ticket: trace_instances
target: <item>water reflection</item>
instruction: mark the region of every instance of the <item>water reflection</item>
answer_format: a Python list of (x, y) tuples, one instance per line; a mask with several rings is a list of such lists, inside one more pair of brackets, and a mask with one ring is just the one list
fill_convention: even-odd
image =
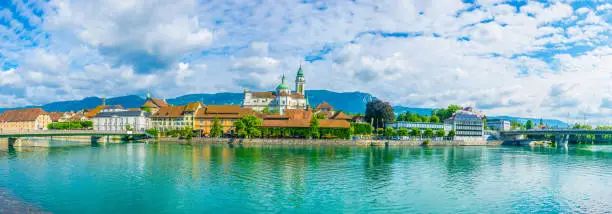
[(297, 146), (261, 146), (134, 144), (101, 144), (88, 147), (38, 149), (34, 148), (16, 148), (0, 154), (0, 178), (0, 188), (8, 188), (24, 200), (34, 202), (50, 212), (70, 212), (74, 210), (98, 213), (127, 211), (132, 212), (171, 212), (177, 210), (184, 212), (220, 212), (241, 213), (264, 212), (324, 212), (328, 213), (349, 212), (476, 212), (498, 213), (536, 211), (547, 212), (566, 212), (603, 211), (612, 209), (609, 199), (612, 195), (607, 183), (612, 177), (610, 170), (612, 147), (577, 147), (568, 149), (508, 147), (371, 147)]

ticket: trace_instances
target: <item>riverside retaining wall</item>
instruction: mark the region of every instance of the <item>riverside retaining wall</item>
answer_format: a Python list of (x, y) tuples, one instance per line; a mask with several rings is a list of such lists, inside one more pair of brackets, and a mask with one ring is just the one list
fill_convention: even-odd
[[(154, 141), (161, 143), (195, 144), (231, 144), (254, 145), (336, 145), (359, 146), (422, 146), (425, 141), (423, 140), (340, 140), (318, 139), (263, 139), (259, 138), (247, 139), (225, 138), (194, 138), (190, 140), (183, 140), (176, 138), (160, 138)], [(459, 140), (447, 140), (433, 141), (433, 140), (429, 142), (429, 146), (497, 146), (501, 145), (501, 141), (493, 141), (475, 140), (471, 141)]]

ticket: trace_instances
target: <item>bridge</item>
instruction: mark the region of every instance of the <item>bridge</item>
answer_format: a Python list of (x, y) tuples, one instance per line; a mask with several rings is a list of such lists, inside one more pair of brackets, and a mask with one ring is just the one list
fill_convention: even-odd
[(0, 138), (8, 138), (8, 146), (12, 147), (19, 138), (38, 137), (60, 137), (83, 136), (87, 136), (91, 137), (91, 142), (94, 143), (98, 142), (102, 137), (106, 137), (107, 142), (109, 141), (109, 137), (116, 136), (121, 137), (144, 138), (153, 137), (146, 132), (140, 131), (105, 131), (83, 130), (29, 130), (27, 131), (4, 131), (0, 132)]
[(532, 129), (528, 130), (517, 130), (503, 131), (499, 133), (504, 141), (509, 140), (516, 140), (520, 138), (520, 136), (527, 135), (554, 135), (556, 139), (557, 145), (561, 147), (566, 147), (569, 139), (569, 135), (594, 135), (598, 136), (605, 135), (612, 135), (612, 130), (605, 130), (571, 129)]

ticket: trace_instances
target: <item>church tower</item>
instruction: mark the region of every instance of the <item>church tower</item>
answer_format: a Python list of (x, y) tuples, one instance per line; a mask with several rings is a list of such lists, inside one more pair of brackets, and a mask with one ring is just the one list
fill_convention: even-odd
[(305, 80), (303, 72), (300, 64), (296, 77), (295, 83), (296, 85), (296, 93), (303, 95), (305, 94)]

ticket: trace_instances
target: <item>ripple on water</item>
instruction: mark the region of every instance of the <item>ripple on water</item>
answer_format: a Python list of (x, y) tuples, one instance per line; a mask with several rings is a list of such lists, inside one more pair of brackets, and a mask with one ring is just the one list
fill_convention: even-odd
[(205, 212), (252, 213), (271, 212), (328, 213), (525, 213), (529, 212), (566, 213), (598, 213), (612, 210), (612, 191), (608, 185), (612, 175), (608, 169), (612, 162), (608, 147), (558, 149), (554, 148), (494, 147), (395, 147), (389, 148), (371, 147), (295, 146), (247, 146), (243, 147), (121, 144), (96, 147), (69, 148), (11, 152), (12, 158), (0, 157), (0, 178), (0, 186), (12, 191), (16, 195), (52, 212), (67, 212), (74, 210), (103, 213), (122, 211), (127, 212)]

